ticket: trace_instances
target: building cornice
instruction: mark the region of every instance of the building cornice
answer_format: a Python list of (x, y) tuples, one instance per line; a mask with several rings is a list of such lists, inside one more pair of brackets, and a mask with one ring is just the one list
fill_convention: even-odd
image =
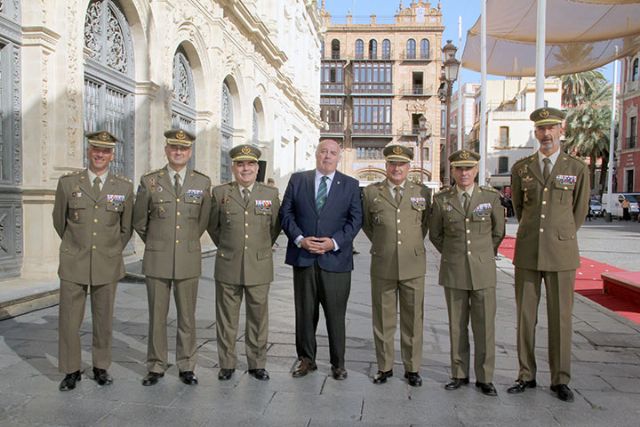
[(271, 38), (270, 32), (263, 22), (252, 14), (242, 0), (220, 0), (221, 6), (226, 9), (228, 13), (234, 16), (237, 20), (239, 30), (255, 41), (256, 48), (266, 59), (270, 63), (275, 67), (279, 69), (288, 59), (285, 53), (279, 49)]
[(42, 26), (35, 26), (31, 27), (22, 27), (22, 45), (26, 47), (31, 46), (40, 46), (49, 52), (53, 52), (57, 43), (61, 36), (49, 28)]

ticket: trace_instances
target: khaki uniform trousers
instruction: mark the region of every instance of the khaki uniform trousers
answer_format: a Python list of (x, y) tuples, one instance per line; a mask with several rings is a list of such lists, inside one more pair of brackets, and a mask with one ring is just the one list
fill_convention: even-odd
[(179, 371), (193, 371), (196, 363), (196, 331), (195, 312), (199, 278), (179, 279), (170, 279), (156, 278), (146, 276), (146, 280), (149, 310), (149, 324), (147, 366), (149, 372), (164, 373), (168, 367), (167, 322), (171, 289), (173, 285), (174, 296), (177, 312), (176, 363)]
[(86, 297), (89, 291), (91, 300), (92, 324), (92, 362), (94, 367), (107, 370), (111, 364), (112, 326), (114, 304), (117, 282), (90, 287), (87, 285), (61, 280), (60, 289), (59, 316), (59, 371), (66, 374), (72, 373), (81, 370), (81, 344), (79, 331), (84, 317)]
[(469, 290), (450, 288), (444, 288), (448, 312), (451, 350), (451, 378), (469, 378), (470, 348), (468, 326), (470, 319), (474, 338), (474, 371), (478, 382), (488, 383), (493, 381), (495, 362), (495, 328), (496, 302), (496, 288), (488, 288), (476, 290)]
[(382, 371), (388, 371), (393, 369), (395, 352), (394, 347), (394, 339), (396, 330), (398, 307), (399, 302), (401, 348), (401, 356), (406, 372), (419, 372), (422, 361), (423, 333), (424, 301), (424, 275), (416, 278), (405, 280), (394, 280), (371, 277), (372, 287), (372, 319), (378, 369)]
[(538, 307), (541, 295), (541, 280), (544, 279), (546, 292), (548, 327), (548, 342), (549, 360), (551, 375), (551, 385), (568, 384), (570, 380), (572, 327), (572, 315), (574, 295), (575, 270), (551, 272), (524, 269), (516, 267), (515, 272), (515, 287), (517, 310), (517, 346), (520, 369), (518, 379), (526, 381), (535, 380), (537, 371), (535, 356), (535, 330), (537, 323)]
[(243, 293), (246, 297), (245, 306), (246, 317), (245, 326), (245, 341), (248, 369), (264, 369), (266, 364), (267, 343), (268, 335), (268, 295), (270, 284), (250, 285), (251, 286), (228, 284), (216, 280), (216, 327), (218, 352), (220, 368), (227, 369), (235, 369), (237, 362), (235, 347), (239, 323), (239, 316)]

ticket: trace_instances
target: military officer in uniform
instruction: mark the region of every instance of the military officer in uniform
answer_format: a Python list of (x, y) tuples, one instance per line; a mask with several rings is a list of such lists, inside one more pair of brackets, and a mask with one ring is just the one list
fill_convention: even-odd
[(476, 185), (475, 181), (478, 171), (479, 154), (466, 150), (459, 150), (448, 156), (456, 185), (435, 194), (430, 224), (430, 240), (441, 254), (439, 282), (444, 288), (449, 320), (452, 380), (444, 386), (446, 390), (455, 390), (469, 382), (470, 349), (468, 327), (470, 319), (474, 338), (474, 367), (477, 387), (487, 396), (498, 396), (492, 381), (495, 361), (496, 270), (495, 255), (505, 233), (504, 209), (501, 204), (499, 194), (493, 187)]
[(422, 359), (424, 280), (426, 269), (426, 260), (424, 240), (428, 230), (428, 219), (430, 207), (430, 190), (424, 186), (406, 180), (414, 154), (411, 148), (400, 145), (389, 145), (383, 151), (386, 163), (386, 178), (383, 182), (372, 184), (365, 188), (363, 196), (363, 207), (364, 213), (363, 230), (372, 243), (370, 268), (372, 300), (372, 318), (378, 370), (373, 379), (374, 384), (383, 384), (393, 375), (394, 353), (394, 337), (396, 329), (398, 300), (401, 336), (401, 353), (407, 379), (410, 386), (422, 386), (422, 379), (419, 373)]
[(87, 135), (88, 143), (87, 155), (89, 167), (82, 171), (71, 173), (60, 178), (56, 192), (53, 213), (54, 228), (61, 239), (59, 268), (60, 286), (59, 321), (59, 370), (66, 374), (59, 387), (61, 391), (72, 390), (81, 379), (81, 345), (79, 331), (84, 316), (86, 296), (90, 292), (93, 330), (92, 347), (93, 371), (94, 380), (100, 385), (108, 385), (113, 381), (107, 370), (111, 363), (112, 323), (115, 294), (117, 283), (125, 274), (122, 252), (132, 233), (133, 185), (129, 179), (109, 172), (109, 165), (114, 157), (117, 139), (105, 130)]
[(280, 206), (277, 189), (256, 181), (261, 150), (251, 145), (239, 145), (230, 150), (229, 154), (232, 160), (232, 171), (236, 181), (215, 187), (212, 193), (212, 206), (208, 231), (217, 247), (214, 275), (216, 282), (216, 332), (220, 368), (218, 380), (229, 380), (235, 370), (237, 359), (235, 348), (239, 319), (240, 306), (244, 295), (246, 299), (245, 343), (249, 374), (260, 380), (269, 380), (269, 374), (265, 368), (268, 332), (268, 295), (270, 283), (273, 279), (273, 266), (272, 247), (280, 232), (278, 214)]
[(168, 367), (167, 342), (167, 317), (172, 287), (177, 311), (177, 333), (176, 360), (181, 381), (194, 386), (198, 381), (194, 371), (196, 359), (195, 311), (199, 278), (201, 273), (201, 251), (200, 238), (206, 229), (209, 218), (211, 202), (210, 191), (211, 183), (207, 176), (189, 167), (188, 162), (192, 155), (194, 136), (184, 130), (172, 129), (164, 133), (166, 139), (165, 152), (168, 162), (164, 168), (148, 173), (141, 178), (134, 207), (134, 228), (144, 242), (143, 272), (146, 276), (146, 280), (149, 308), (149, 329), (147, 363), (148, 373), (143, 380), (143, 386), (155, 385)]
[(584, 162), (563, 152), (560, 145), (560, 138), (563, 133), (562, 122), (566, 115), (560, 110), (545, 107), (537, 109), (529, 116), (535, 124), (535, 136), (540, 145), (538, 152), (515, 163), (512, 169), (512, 199), (519, 225), (517, 233), (514, 260), (517, 315), (517, 346), (520, 369), (516, 383), (508, 389), (508, 393), (519, 393), (536, 386), (535, 333), (539, 300), (541, 296), (541, 280), (545, 281), (548, 321), (548, 343), (551, 378), (551, 389), (562, 401), (573, 401), (573, 393), (568, 386), (570, 379), (573, 298), (575, 271), (580, 264), (577, 233), (588, 212), (590, 188), (587, 167)]

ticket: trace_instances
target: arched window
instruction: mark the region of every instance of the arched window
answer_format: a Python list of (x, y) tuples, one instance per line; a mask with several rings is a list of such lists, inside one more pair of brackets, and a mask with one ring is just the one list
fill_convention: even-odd
[[(109, 131), (121, 141), (115, 151), (115, 158), (110, 167), (113, 172), (134, 178), (134, 80), (133, 45), (127, 20), (114, 0), (92, 0), (87, 9), (84, 30), (84, 46), (88, 51), (89, 57), (85, 63), (84, 90), (84, 132), (103, 130)], [(85, 163), (87, 163), (85, 148)]]
[(631, 77), (631, 81), (636, 81), (638, 80), (639, 68), (639, 59), (637, 58), (635, 58), (633, 62), (632, 69)]
[(375, 39), (371, 39), (369, 43), (369, 59), (375, 60), (376, 58), (377, 60), (377, 42)]
[(359, 39), (357, 39), (355, 43), (355, 58), (358, 59), (363, 59), (364, 57), (364, 44), (363, 40)]
[[(186, 130), (195, 135), (196, 133), (196, 100), (195, 87), (192, 70), (191, 66), (185, 52), (182, 47), (179, 47), (174, 56), (173, 64), (172, 95), (172, 100), (171, 105), (172, 109), (171, 116), (172, 128), (178, 128)], [(192, 146), (193, 154), (189, 163), (193, 167), (195, 164), (195, 154), (196, 144)]]
[(384, 39), (382, 43), (382, 59), (390, 59), (391, 57), (391, 45), (390, 40), (386, 39)]
[(233, 127), (233, 112), (232, 95), (227, 82), (223, 82), (221, 103), (222, 101), (221, 132), (221, 158), (220, 181), (222, 183), (230, 182), (232, 177), (231, 166), (231, 162), (229, 156), (229, 151), (232, 147)]
[(423, 59), (428, 59), (430, 56), (429, 50), (430, 44), (428, 39), (422, 39), (420, 43), (420, 58)]
[(331, 43), (331, 59), (340, 59), (340, 41), (336, 39), (333, 39)]
[(406, 48), (406, 59), (416, 59), (416, 42), (414, 39), (410, 39), (407, 41)]

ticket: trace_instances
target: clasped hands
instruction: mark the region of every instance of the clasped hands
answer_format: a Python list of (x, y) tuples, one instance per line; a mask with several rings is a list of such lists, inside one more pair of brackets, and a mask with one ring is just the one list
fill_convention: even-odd
[(320, 255), (334, 250), (334, 241), (329, 237), (318, 237), (310, 236), (302, 239), (300, 243), (301, 247), (309, 252), (313, 254), (318, 254)]

